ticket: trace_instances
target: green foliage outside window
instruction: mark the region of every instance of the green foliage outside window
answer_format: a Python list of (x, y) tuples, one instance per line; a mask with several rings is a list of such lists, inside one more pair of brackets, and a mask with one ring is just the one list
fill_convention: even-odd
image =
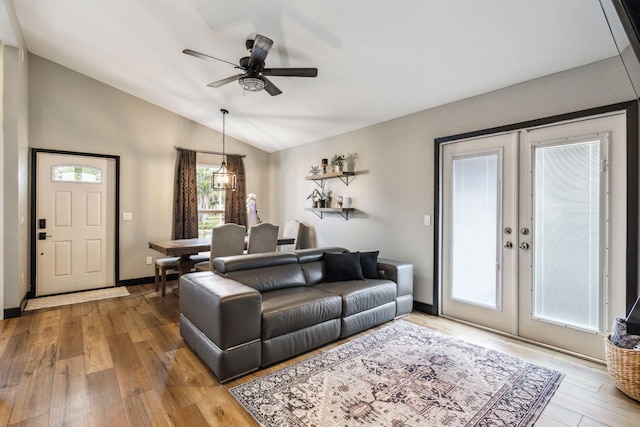
[(211, 236), (211, 229), (219, 225), (224, 224), (224, 212), (225, 196), (226, 192), (218, 190), (214, 191), (211, 187), (211, 179), (213, 172), (219, 168), (217, 166), (203, 165), (198, 165), (196, 169), (198, 204), (198, 229), (200, 238), (206, 238)]

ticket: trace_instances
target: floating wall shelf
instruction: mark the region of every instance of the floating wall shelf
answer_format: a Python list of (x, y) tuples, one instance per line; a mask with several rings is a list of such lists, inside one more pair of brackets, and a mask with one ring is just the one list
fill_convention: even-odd
[(353, 208), (307, 208), (304, 210), (310, 211), (317, 215), (319, 218), (323, 219), (324, 213), (339, 213), (345, 220), (349, 220), (349, 213), (352, 213), (356, 210)]
[(340, 172), (328, 173), (320, 175), (314, 175), (305, 177), (306, 180), (311, 180), (315, 182), (318, 186), (322, 186), (324, 180), (338, 178), (344, 182), (348, 187), (349, 183), (349, 178), (354, 176), (355, 172), (344, 172)]

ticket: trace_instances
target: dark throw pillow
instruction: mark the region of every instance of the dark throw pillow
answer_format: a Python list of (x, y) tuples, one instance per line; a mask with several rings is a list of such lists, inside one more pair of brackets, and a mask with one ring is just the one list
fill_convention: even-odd
[(360, 262), (362, 271), (364, 278), (371, 279), (378, 279), (379, 277), (377, 266), (377, 260), (379, 251), (372, 251), (370, 252), (360, 252)]
[(337, 254), (324, 252), (325, 281), (330, 282), (353, 280), (364, 280), (362, 269), (360, 263), (360, 257), (358, 253), (343, 253)]

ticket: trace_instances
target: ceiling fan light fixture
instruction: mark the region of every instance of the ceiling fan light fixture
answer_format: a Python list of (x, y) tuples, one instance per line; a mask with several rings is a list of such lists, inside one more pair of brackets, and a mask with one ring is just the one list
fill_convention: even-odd
[(266, 83), (262, 77), (258, 76), (247, 75), (239, 78), (239, 83), (242, 88), (247, 91), (256, 92), (260, 91), (264, 89), (266, 85)]

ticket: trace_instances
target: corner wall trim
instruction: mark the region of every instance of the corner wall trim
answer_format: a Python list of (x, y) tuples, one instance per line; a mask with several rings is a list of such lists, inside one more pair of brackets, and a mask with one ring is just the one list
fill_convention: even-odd
[(430, 315), (437, 316), (438, 314), (435, 306), (430, 304), (422, 303), (414, 300), (413, 305), (413, 309)]
[[(119, 281), (117, 286), (132, 286), (146, 284), (150, 283), (154, 283), (156, 277), (152, 276), (147, 277), (143, 277), (123, 280)], [(179, 277), (177, 273), (167, 274), (166, 280), (171, 281), (178, 280)]]
[(12, 318), (21, 317), (21, 313), (22, 311), (20, 307), (17, 307), (13, 308), (8, 308), (4, 309), (4, 319), (8, 319)]

